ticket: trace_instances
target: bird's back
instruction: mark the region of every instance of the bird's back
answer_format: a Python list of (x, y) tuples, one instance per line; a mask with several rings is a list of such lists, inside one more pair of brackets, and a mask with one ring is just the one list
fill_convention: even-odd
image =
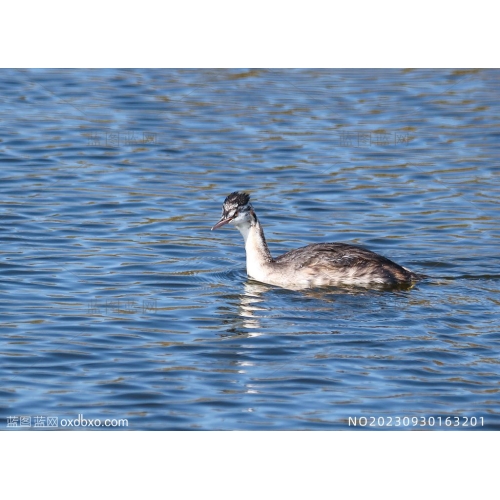
[(389, 284), (406, 283), (418, 280), (420, 276), (382, 256), (361, 247), (340, 243), (320, 243), (309, 245), (286, 253), (273, 260), (282, 274), (295, 275), (298, 280), (307, 280), (308, 276), (319, 284), (352, 283), (352, 284), (379, 283)]

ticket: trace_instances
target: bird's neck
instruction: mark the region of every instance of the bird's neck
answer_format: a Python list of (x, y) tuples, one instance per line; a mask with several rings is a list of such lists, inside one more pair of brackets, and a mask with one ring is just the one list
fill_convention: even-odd
[(260, 274), (273, 259), (269, 250), (267, 244), (262, 227), (256, 217), (249, 223), (247, 223), (236, 226), (243, 236), (245, 243), (247, 270), (248, 275), (256, 279), (259, 279)]

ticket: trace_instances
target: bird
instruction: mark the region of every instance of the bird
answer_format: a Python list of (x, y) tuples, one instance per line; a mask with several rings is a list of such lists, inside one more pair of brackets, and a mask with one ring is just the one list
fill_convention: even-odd
[(384, 286), (411, 285), (425, 277), (410, 270), (374, 252), (359, 246), (342, 243), (314, 243), (288, 252), (274, 259), (268, 247), (262, 226), (252, 205), (248, 193), (235, 191), (227, 196), (223, 203), (221, 218), (210, 230), (216, 230), (229, 223), (237, 228), (244, 238), (246, 254), (246, 269), (249, 277), (260, 282), (285, 288), (300, 289), (317, 287), (350, 285), (367, 287), (380, 285)]

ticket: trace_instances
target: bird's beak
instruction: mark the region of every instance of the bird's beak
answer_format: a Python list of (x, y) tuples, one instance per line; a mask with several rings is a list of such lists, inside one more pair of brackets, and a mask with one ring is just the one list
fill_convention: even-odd
[(221, 220), (216, 223), (211, 229), (212, 231), (219, 228), (228, 223), (231, 222), (232, 218), (228, 218), (222, 217)]

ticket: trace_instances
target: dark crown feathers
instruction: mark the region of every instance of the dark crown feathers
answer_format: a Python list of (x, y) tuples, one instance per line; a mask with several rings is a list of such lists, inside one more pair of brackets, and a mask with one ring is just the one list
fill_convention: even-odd
[(235, 204), (238, 206), (243, 206), (248, 204), (250, 199), (250, 195), (246, 193), (242, 192), (238, 192), (236, 191), (227, 196), (224, 202), (224, 204)]

